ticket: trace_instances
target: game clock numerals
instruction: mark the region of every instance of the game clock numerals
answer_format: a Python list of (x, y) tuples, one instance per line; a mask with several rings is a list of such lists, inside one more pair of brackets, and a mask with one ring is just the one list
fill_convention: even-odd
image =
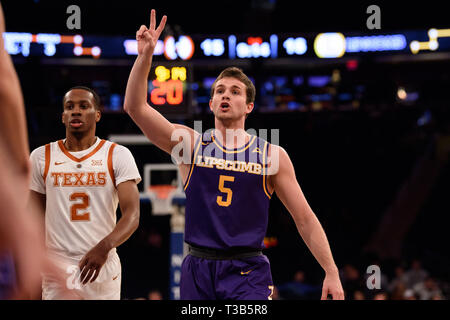
[(160, 65), (155, 68), (153, 80), (149, 80), (149, 99), (153, 106), (161, 106), (166, 105), (170, 106), (182, 105), (185, 101), (184, 86), (187, 79), (187, 71), (185, 67), (173, 67), (169, 68)]
[(152, 84), (154, 88), (150, 93), (150, 98), (151, 102), (155, 105), (163, 105), (167, 104), (172, 105), (180, 105), (183, 101), (183, 82), (180, 80), (170, 80), (162, 82), (153, 79)]
[(168, 66), (158, 65), (150, 74), (148, 86), (148, 103), (165, 117), (171, 119), (180, 118), (185, 118), (190, 115), (191, 105), (190, 96), (188, 88), (189, 69), (184, 66)]

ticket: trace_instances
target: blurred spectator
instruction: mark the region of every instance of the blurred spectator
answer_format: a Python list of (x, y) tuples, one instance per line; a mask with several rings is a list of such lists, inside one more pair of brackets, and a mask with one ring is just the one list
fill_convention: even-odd
[(279, 294), (287, 299), (291, 299), (295, 300), (303, 299), (307, 300), (315, 298), (318, 295), (320, 299), (321, 290), (321, 286), (308, 284), (305, 281), (305, 274), (301, 269), (295, 272), (293, 280), (284, 284), (278, 286)]
[[(390, 292), (391, 300), (405, 300), (405, 293), (407, 289), (406, 287), (406, 283), (399, 281), (395, 283), (390, 283), (389, 287), (391, 288), (389, 292)], [(393, 287), (392, 284), (393, 284), (395, 285)]]
[(345, 294), (346, 297), (353, 297), (356, 291), (364, 291), (365, 285), (361, 279), (359, 270), (351, 264), (347, 264), (340, 270), (340, 276)]
[(391, 281), (389, 284), (388, 288), (389, 292), (393, 292), (396, 288), (404, 286), (406, 291), (406, 287), (408, 284), (408, 277), (403, 266), (399, 265), (395, 268), (395, 276)]
[(435, 294), (437, 295), (432, 296), (431, 300), (445, 300), (443, 296), (439, 294)]
[(404, 300), (418, 300), (418, 298), (414, 291), (415, 290), (410, 289), (406, 289), (408, 290), (405, 290), (404, 295)]
[(360, 290), (356, 290), (353, 295), (353, 300), (366, 300), (364, 293)]
[(148, 296), (148, 300), (163, 300), (163, 298), (162, 294), (159, 290), (155, 289), (153, 289), (149, 291)]
[[(428, 276), (422, 281), (418, 283), (412, 288), (408, 287), (409, 279), (407, 272), (406, 273), (403, 262), (397, 265), (394, 276), (390, 282), (388, 278), (385, 274), (381, 274), (380, 284), (381, 288), (372, 290), (367, 287), (366, 282), (370, 274), (361, 274), (359, 270), (353, 265), (348, 263), (340, 270), (340, 274), (347, 299), (350, 300), (443, 300), (447, 299), (446, 294), (444, 290), (446, 283), (439, 284), (438, 280)], [(420, 261), (415, 260), (408, 272), (412, 275), (412, 279), (419, 279), (429, 272), (422, 269)]]
[(380, 291), (375, 294), (374, 293), (373, 300), (388, 300), (388, 294), (384, 291)]
[(443, 296), (441, 291), (438, 286), (435, 280), (430, 276), (429, 276), (422, 282), (417, 283), (412, 289), (418, 296), (420, 300), (431, 300), (432, 298), (436, 298), (437, 300), (441, 300)]
[(424, 281), (428, 276), (428, 272), (422, 268), (422, 264), (420, 260), (416, 259), (414, 259), (411, 264), (411, 265), (410, 269), (406, 272), (407, 284), (407, 288), (412, 288), (417, 284)]

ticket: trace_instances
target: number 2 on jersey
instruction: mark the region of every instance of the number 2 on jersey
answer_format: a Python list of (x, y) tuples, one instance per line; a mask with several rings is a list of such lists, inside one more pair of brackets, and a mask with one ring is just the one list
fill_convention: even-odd
[(224, 186), (225, 181), (234, 182), (235, 178), (236, 177), (230, 176), (220, 175), (219, 181), (219, 185), (218, 187), (221, 192), (226, 194), (226, 198), (225, 201), (223, 196), (217, 196), (217, 201), (218, 205), (225, 207), (228, 207), (231, 203), (232, 199), (232, 195), (233, 193), (231, 189)]
[(81, 200), (83, 201), (80, 203), (75, 203), (71, 206), (70, 210), (71, 214), (71, 220), (74, 221), (89, 221), (90, 219), (90, 213), (88, 212), (79, 213), (78, 210), (83, 210), (88, 208), (89, 204), (89, 196), (85, 193), (79, 192), (75, 192), (77, 193), (72, 193), (70, 196), (70, 201), (74, 201)]

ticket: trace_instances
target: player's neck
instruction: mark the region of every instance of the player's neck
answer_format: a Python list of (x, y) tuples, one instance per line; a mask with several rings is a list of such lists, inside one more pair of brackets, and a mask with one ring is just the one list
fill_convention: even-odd
[(65, 148), (69, 151), (74, 152), (85, 150), (89, 148), (93, 145), (94, 145), (98, 138), (94, 135), (78, 136), (76, 136), (72, 134), (66, 134), (66, 139), (64, 143)]
[(245, 117), (243, 117), (239, 119), (221, 119), (215, 118), (215, 130), (219, 130), (220, 131), (225, 135), (226, 130), (231, 130), (240, 131), (245, 130)]
[(225, 123), (216, 119), (215, 124), (214, 136), (225, 148), (230, 149), (234, 149), (239, 148), (243, 146), (248, 142), (250, 138), (249, 134), (245, 132), (244, 122)]

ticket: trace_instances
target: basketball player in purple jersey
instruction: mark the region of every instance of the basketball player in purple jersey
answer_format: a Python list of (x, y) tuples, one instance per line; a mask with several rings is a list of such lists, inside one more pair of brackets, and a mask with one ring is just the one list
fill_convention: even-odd
[(215, 117), (215, 129), (201, 134), (188, 127), (171, 123), (147, 103), (147, 81), (151, 66), (154, 49), (167, 20), (165, 15), (156, 29), (156, 12), (152, 9), (149, 29), (142, 25), (135, 36), (138, 42), (138, 56), (131, 71), (126, 90), (124, 109), (151, 141), (161, 149), (172, 155), (178, 162), (180, 173), (185, 182), (186, 202), (185, 240), (189, 247), (189, 253), (183, 261), (180, 294), (181, 299), (270, 299), (273, 288), (269, 260), (262, 254), (263, 240), (267, 228), (269, 200), (274, 191), (291, 214), (303, 239), (325, 272), (321, 299), (326, 299), (329, 294), (335, 299), (344, 299), (344, 294), (335, 263), (323, 228), (308, 204), (296, 179), (293, 165), (286, 151), (244, 131), (246, 117), (254, 108), (255, 89), (248, 77), (238, 68), (227, 68), (218, 76), (211, 89), (210, 108)]

